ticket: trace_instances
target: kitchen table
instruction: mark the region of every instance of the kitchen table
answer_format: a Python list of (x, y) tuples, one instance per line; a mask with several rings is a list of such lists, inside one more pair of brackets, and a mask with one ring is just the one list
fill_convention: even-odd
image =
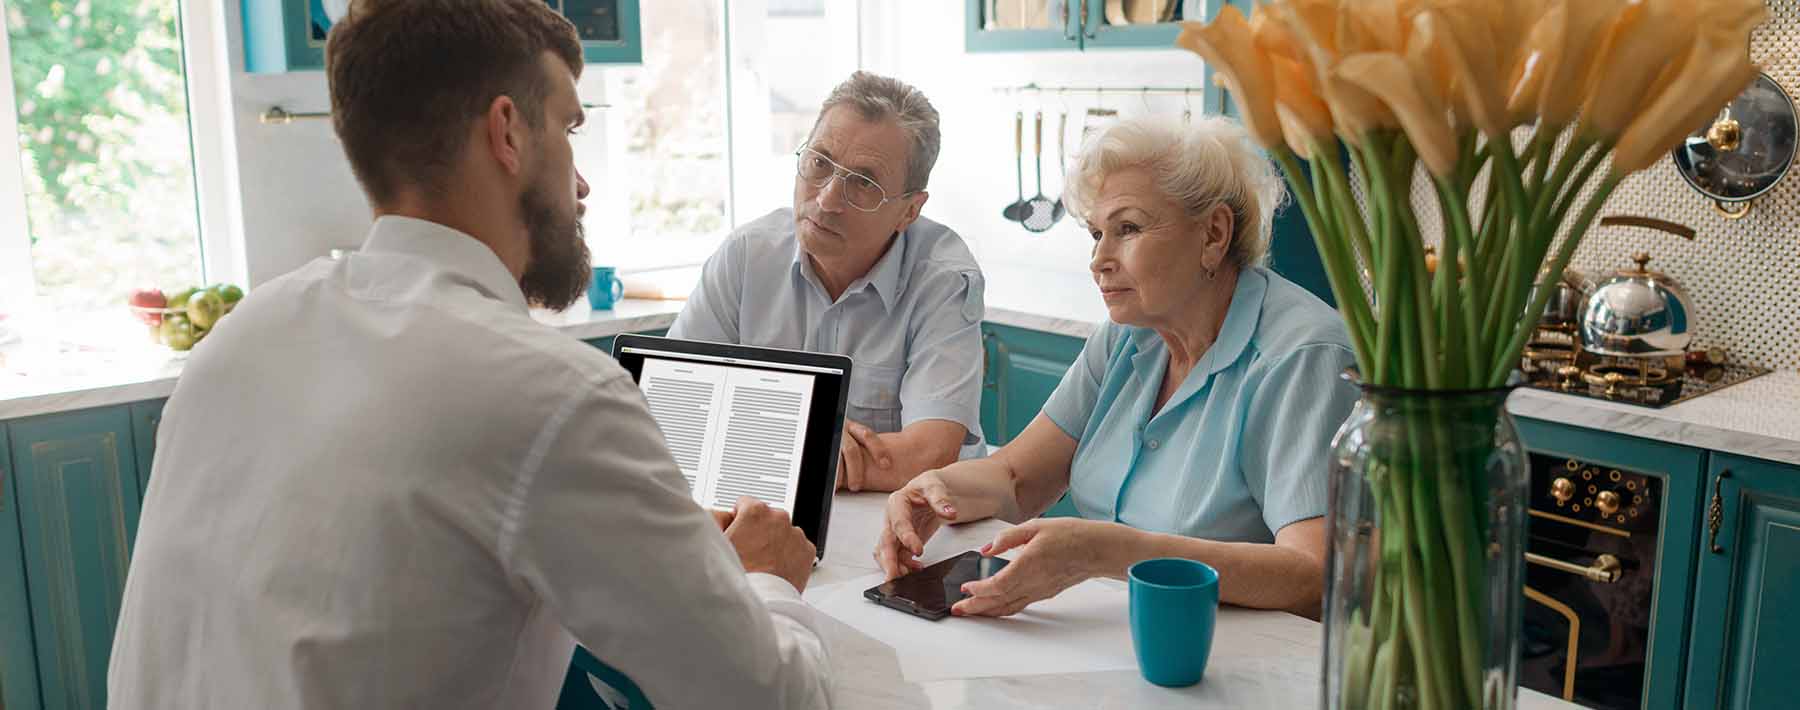
[[(837, 707), (849, 709), (984, 708), (1112, 708), (1137, 710), (1213, 708), (1312, 708), (1318, 705), (1322, 628), (1317, 622), (1282, 612), (1252, 610), (1222, 606), (1216, 625), (1213, 649), (1203, 682), (1185, 689), (1160, 688), (1143, 680), (1134, 669), (909, 682), (902, 675), (900, 658), (892, 647), (829, 615), (821, 619), (831, 654)], [(871, 552), (883, 519), (884, 493), (839, 493), (833, 505), (825, 557), (809, 581), (808, 600), (817, 600), (820, 591), (879, 571)], [(929, 563), (980, 546), (1008, 525), (996, 519), (943, 529), (928, 543), (924, 560)], [(1579, 706), (1526, 689), (1520, 689), (1518, 708), (1574, 708)], [(1106, 585), (1118, 595), (1126, 595), (1123, 585)], [(937, 623), (960, 623), (955, 617)]]

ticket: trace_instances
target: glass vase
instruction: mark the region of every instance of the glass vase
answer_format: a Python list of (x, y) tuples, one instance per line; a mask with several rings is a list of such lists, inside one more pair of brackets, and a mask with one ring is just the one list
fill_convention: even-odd
[(1334, 709), (1387, 708), (1511, 710), (1516, 704), (1528, 474), (1525, 453), (1503, 404), (1510, 390), (1430, 391), (1364, 386), (1361, 400), (1334, 439), (1331, 466), (1322, 707)]

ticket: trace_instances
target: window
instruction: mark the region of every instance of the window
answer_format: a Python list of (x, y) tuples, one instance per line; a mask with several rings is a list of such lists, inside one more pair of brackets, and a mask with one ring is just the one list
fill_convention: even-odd
[(12, 128), (18, 151), (0, 151), (0, 281), (0, 311), (29, 308), (54, 313), (93, 311), (122, 305), (131, 290), (140, 286), (175, 289), (200, 283), (203, 279), (197, 206), (177, 0), (30, 0), (3, 3), (6, 32), (0, 39), (0, 61), (5, 65), (0, 98), (0, 128)]
[(718, 0), (660, 0), (640, 3), (644, 60), (643, 66), (618, 67), (597, 66), (585, 71), (579, 87), (585, 101), (607, 103), (609, 107), (588, 112), (591, 127), (575, 138), (576, 164), (592, 187), (584, 222), (595, 263), (631, 270), (703, 263), (730, 230), (723, 35), (724, 5)]
[(757, 3), (732, 3), (731, 37), (732, 41), (733, 149), (737, 221), (748, 221), (777, 208), (792, 206), (794, 153), (809, 136), (821, 104), (831, 90), (857, 67), (858, 40), (857, 27), (858, 3), (811, 0), (768, 0), (764, 11), (757, 12)]

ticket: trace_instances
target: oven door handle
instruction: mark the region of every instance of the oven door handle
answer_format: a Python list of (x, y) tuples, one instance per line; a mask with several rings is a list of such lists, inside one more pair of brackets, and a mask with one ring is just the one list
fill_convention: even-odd
[(1532, 553), (1526, 553), (1525, 558), (1527, 562), (1583, 577), (1588, 580), (1600, 583), (1615, 583), (1622, 575), (1622, 565), (1616, 557), (1610, 554), (1600, 554), (1591, 566), (1584, 566)]

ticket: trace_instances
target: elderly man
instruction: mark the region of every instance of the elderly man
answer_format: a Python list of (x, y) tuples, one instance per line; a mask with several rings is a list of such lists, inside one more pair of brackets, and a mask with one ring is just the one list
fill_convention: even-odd
[(706, 263), (701, 281), (669, 333), (673, 337), (846, 354), (854, 359), (845, 436), (842, 440), (839, 486), (852, 490), (895, 490), (920, 473), (955, 462), (965, 446), (979, 447), (980, 371), (984, 281), (971, 253), (956, 232), (920, 216), (940, 141), (938, 114), (921, 92), (897, 80), (859, 71), (833, 90), (824, 103), (808, 142), (798, 150), (793, 208), (781, 209), (740, 227)]

